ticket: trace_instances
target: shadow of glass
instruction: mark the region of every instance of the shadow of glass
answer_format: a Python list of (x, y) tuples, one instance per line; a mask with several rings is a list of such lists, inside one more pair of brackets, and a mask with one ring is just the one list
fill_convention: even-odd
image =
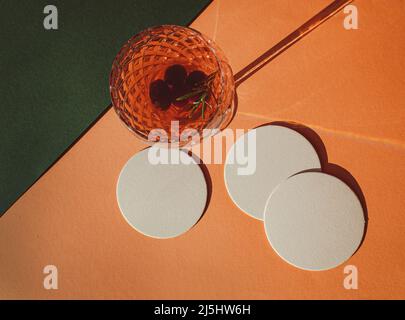
[(330, 4), (315, 15), (294, 31), (288, 35), (256, 59), (234, 75), (235, 85), (236, 89), (241, 83), (245, 81), (266, 65), (283, 52), (301, 39), (319, 26), (340, 11), (344, 7), (354, 0), (335, 0)]

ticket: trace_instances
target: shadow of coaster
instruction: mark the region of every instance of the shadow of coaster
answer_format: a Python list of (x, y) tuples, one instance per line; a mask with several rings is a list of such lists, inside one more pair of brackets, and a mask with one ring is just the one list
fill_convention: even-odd
[[(122, 214), (127, 222), (137, 231), (147, 236), (161, 239), (175, 237), (184, 233), (197, 223), (204, 211), (207, 199), (207, 186), (203, 172), (194, 159), (185, 152), (177, 149), (161, 149), (153, 147), (144, 150), (133, 156), (125, 165), (120, 174), (117, 185), (117, 201)], [(170, 154), (170, 164), (152, 164), (148, 158), (157, 152), (166, 155)], [(190, 164), (185, 164), (180, 159), (186, 160)], [(154, 152), (149, 153), (150, 149)]]
[[(256, 219), (263, 220), (264, 209), (268, 198), (274, 188), (289, 177), (302, 171), (312, 169), (321, 169), (321, 164), (315, 148), (302, 135), (295, 131), (285, 127), (273, 125), (268, 125), (253, 129), (238, 139), (228, 152), (225, 164), (224, 177), (227, 190), (233, 202), (244, 212)], [(241, 153), (253, 156), (248, 161), (253, 161), (256, 166), (255, 171), (245, 175), (240, 175), (240, 169), (247, 166), (246, 164), (240, 165), (234, 156)], [(256, 143), (251, 139), (252, 135), (256, 135)]]
[(352, 256), (360, 244), (363, 236), (365, 225), (364, 213), (360, 202), (356, 195), (349, 187), (336, 177), (320, 172), (307, 172), (295, 175), (278, 186), (270, 196), (266, 206), (264, 224), (267, 237), (271, 245), (280, 257), (297, 268), (314, 271), (319, 271), (333, 268), (343, 263)]

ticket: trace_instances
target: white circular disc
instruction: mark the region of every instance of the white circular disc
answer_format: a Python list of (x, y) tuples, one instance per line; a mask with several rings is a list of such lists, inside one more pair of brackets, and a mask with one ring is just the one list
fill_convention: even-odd
[(362, 206), (354, 192), (340, 180), (330, 175), (319, 172), (307, 172), (293, 176), (276, 188), (269, 198), (266, 206), (264, 223), (267, 237), (271, 245), (280, 257), (297, 268), (316, 271), (331, 269), (341, 264), (352, 256), (360, 244), (364, 233), (365, 221)]
[(117, 185), (117, 196), (118, 204), (122, 214), (128, 223), (139, 232), (147, 236), (158, 238), (169, 238), (178, 236), (187, 231), (199, 220), (204, 210), (207, 199), (207, 187), (204, 175), (198, 164), (183, 151), (176, 149), (170, 149), (171, 159), (185, 157), (190, 159), (190, 164), (173, 164), (151, 164), (148, 158), (150, 147), (134, 155), (126, 164), (120, 174)]
[[(274, 188), (286, 179), (291, 176), (302, 171), (310, 169), (319, 169), (321, 166), (319, 158), (313, 146), (304, 137), (294, 130), (285, 127), (273, 125), (268, 125), (251, 130), (238, 139), (229, 151), (226, 159), (224, 175), (227, 190), (234, 203), (243, 211), (249, 215), (257, 219), (263, 220), (264, 209), (267, 199)], [(253, 174), (241, 175), (239, 169), (249, 166), (250, 159), (247, 164), (238, 164), (235, 157), (240, 151), (237, 150), (242, 150), (246, 156), (250, 154), (252, 158), (256, 155), (256, 169)], [(256, 137), (256, 152), (252, 149), (249, 140), (255, 133)]]

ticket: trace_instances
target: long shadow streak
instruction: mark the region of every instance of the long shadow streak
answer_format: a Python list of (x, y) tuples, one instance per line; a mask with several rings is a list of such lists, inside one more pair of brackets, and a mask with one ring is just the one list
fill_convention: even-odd
[(234, 75), (235, 83), (235, 87), (237, 87), (270, 62), (280, 54), (290, 47), (306, 35), (333, 16), (345, 6), (354, 0), (335, 0), (330, 5), (325, 8), (279, 42), (252, 62)]

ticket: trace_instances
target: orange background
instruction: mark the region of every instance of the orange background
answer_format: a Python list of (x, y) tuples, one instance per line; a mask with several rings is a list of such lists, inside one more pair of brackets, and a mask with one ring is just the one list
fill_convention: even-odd
[[(364, 195), (369, 221), (366, 237), (358, 252), (346, 263), (357, 266), (359, 273), (359, 290), (344, 290), (344, 265), (326, 272), (310, 272), (296, 269), (282, 261), (267, 243), (261, 222), (250, 218), (237, 209), (228, 196), (223, 182), (223, 165), (207, 165), (213, 186), (209, 208), (198, 224), (183, 236), (168, 240), (150, 239), (134, 231), (121, 216), (115, 199), (115, 187), (119, 172), (128, 159), (145, 146), (125, 129), (111, 109), (0, 219), (0, 298), (154, 298), (238, 298), (242, 299), (299, 298), (405, 298), (405, 201), (403, 195), (405, 188), (405, 107), (404, 73), (405, 67), (405, 1), (355, 0), (359, 13), (359, 30), (344, 30), (343, 25), (344, 13), (340, 12), (282, 54), (238, 87), (238, 112), (230, 128), (248, 128), (274, 121), (295, 121), (307, 128), (299, 128), (315, 145), (323, 158), (325, 171), (334, 173)], [(192, 25), (214, 39), (226, 53), (235, 72), (249, 63), (328, 4), (331, 0), (289, 1), (215, 0)], [(43, 289), (43, 267), (50, 264), (57, 265), (59, 273), (59, 290)], [(327, 153), (329, 165), (322, 150), (322, 142)]]

